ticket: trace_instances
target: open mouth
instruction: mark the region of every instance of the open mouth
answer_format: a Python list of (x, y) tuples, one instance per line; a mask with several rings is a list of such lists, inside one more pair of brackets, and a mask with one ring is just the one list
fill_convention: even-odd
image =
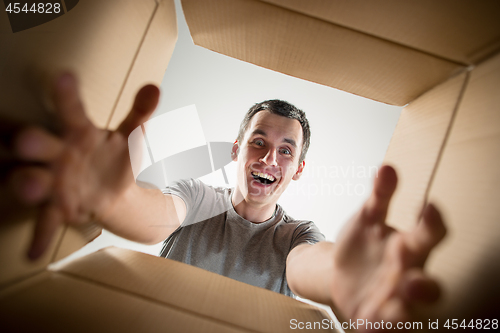
[(273, 176), (269, 174), (260, 172), (253, 172), (251, 173), (253, 177), (253, 178), (262, 184), (267, 185), (274, 183), (276, 180), (277, 179)]

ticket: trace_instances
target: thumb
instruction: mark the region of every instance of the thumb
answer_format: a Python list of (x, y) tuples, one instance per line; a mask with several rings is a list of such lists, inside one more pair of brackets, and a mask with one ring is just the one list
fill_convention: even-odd
[(135, 98), (133, 106), (131, 110), (127, 116), (119, 126), (116, 130), (126, 137), (136, 128), (149, 119), (151, 115), (156, 108), (158, 104), (160, 93), (159, 88), (154, 85), (146, 85), (140, 89)]
[(49, 246), (59, 226), (63, 224), (63, 217), (60, 209), (52, 203), (49, 203), (42, 207), (36, 224), (30, 248), (28, 254), (29, 260), (36, 260), (44, 253)]

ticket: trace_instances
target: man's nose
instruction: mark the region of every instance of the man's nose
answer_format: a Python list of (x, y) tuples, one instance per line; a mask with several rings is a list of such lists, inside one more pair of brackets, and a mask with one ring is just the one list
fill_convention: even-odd
[(277, 159), (276, 150), (274, 149), (268, 149), (266, 153), (259, 161), (269, 166), (277, 166), (277, 162), (276, 157)]

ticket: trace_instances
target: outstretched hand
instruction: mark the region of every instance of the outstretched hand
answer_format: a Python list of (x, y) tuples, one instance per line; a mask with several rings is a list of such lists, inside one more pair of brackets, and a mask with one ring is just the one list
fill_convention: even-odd
[(399, 232), (385, 224), (385, 220), (391, 198), (395, 190), (397, 182), (396, 172), (390, 166), (382, 166), (370, 197), (359, 212), (348, 223), (335, 244), (333, 276), (330, 293), (334, 302), (346, 317), (353, 319), (364, 319), (372, 322), (389, 321), (394, 323), (412, 320), (413, 307), (420, 303), (432, 303), (440, 297), (438, 284), (424, 273), (423, 266), (431, 250), (444, 238), (446, 230), (439, 212), (432, 204), (428, 204), (423, 210), (417, 225), (408, 233)]
[(143, 87), (138, 93), (131, 111), (116, 131), (109, 131), (96, 128), (87, 117), (80, 97), (76, 78), (70, 74), (62, 74), (55, 82), (53, 99), (57, 115), (61, 120), (62, 132), (59, 137), (41, 128), (32, 127), (23, 129), (15, 138), (13, 147), (14, 155), (25, 164), (11, 172), (8, 179), (11, 189), (19, 200), (28, 205), (36, 205), (40, 208), (29, 256), (32, 259), (38, 258), (46, 249), (58, 226), (63, 223), (80, 224), (95, 218), (102, 219), (118, 198), (134, 181), (128, 150), (128, 134), (149, 118), (158, 103), (159, 91), (157, 87), (150, 85)]

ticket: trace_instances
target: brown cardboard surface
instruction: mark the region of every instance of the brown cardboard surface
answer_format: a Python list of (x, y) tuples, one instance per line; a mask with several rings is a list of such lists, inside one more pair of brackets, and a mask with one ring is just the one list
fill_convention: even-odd
[(138, 52), (128, 76), (124, 87), (107, 127), (111, 129), (116, 128), (129, 112), (135, 95), (140, 88), (146, 84), (152, 83), (158, 86), (161, 84), (166, 69), (172, 55), (177, 38), (177, 23), (175, 13), (175, 8), (173, 0), (160, 0), (142, 41)]
[[(16, 324), (20, 319), (34, 327), (48, 331), (105, 331), (136, 332), (140, 331), (197, 332), (281, 332), (290, 331), (290, 319), (301, 321), (320, 321), (327, 318), (322, 310), (270, 291), (255, 287), (191, 266), (166, 259), (117, 248), (109, 248), (74, 261), (55, 271), (43, 273), (22, 283), (22, 287), (16, 286), (0, 295), (0, 326)], [(49, 301), (51, 306), (46, 306)]]
[(122, 0), (106, 1), (88, 0), (81, 1), (71, 11), (56, 19), (39, 26), (16, 33), (11, 32), (5, 11), (0, 12), (0, 42), (3, 50), (0, 54), (0, 88), (1, 114), (27, 122), (47, 122), (46, 108), (50, 109), (48, 102), (48, 82), (56, 74), (63, 70), (73, 70), (80, 78), (81, 92), (89, 116), (93, 122), (101, 127), (105, 126), (131, 66), (150, 19), (156, 7), (155, 0), (144, 1)]
[(416, 223), (421, 210), (425, 202), (430, 181), (435, 170), (436, 162), (443, 146), (454, 115), (458, 107), (459, 98), (466, 81), (466, 72), (444, 83), (423, 95), (403, 109), (384, 159), (383, 163), (394, 166), (398, 175), (398, 186), (391, 202), (387, 219), (389, 224), (404, 230), (410, 230)]
[(182, 0), (183, 8), (194, 43), (223, 54), (290, 75), (336, 88), (389, 104), (404, 105), (464, 68), (460, 64), (390, 41), (307, 15), (257, 0)]
[(1, 331), (20, 332), (34, 331), (39, 332), (177, 332), (252, 332), (204, 318), (197, 317), (174, 308), (167, 307), (139, 296), (123, 293), (118, 290), (76, 279), (52, 272), (49, 277), (0, 300), (0, 327)]
[(430, 189), (429, 200), (438, 203), (448, 224), (449, 234), (441, 248), (432, 256), (428, 267), (430, 271), (442, 280), (446, 292), (443, 306), (440, 310), (444, 313), (461, 312), (472, 316), (495, 311), (498, 316), (500, 293), (498, 283), (500, 276), (500, 209), (498, 203), (500, 196), (500, 96), (497, 91), (500, 86), (500, 56), (498, 55), (473, 70), (461, 103), (449, 138)]
[[(0, 227), (0, 290), (10, 284), (17, 281), (23, 277), (34, 274), (43, 270), (52, 260), (59, 244), (57, 241), (52, 242), (50, 246), (41, 258), (35, 262), (28, 261), (27, 253), (33, 232), (32, 212), (27, 212), (24, 214), (13, 217), (13, 218), (3, 215)], [(61, 238), (63, 231), (61, 227), (56, 233), (54, 237), (56, 240)]]
[(80, 249), (84, 245), (93, 240), (101, 234), (102, 228), (95, 223), (90, 222), (80, 226), (65, 226), (64, 233), (61, 237), (56, 252), (52, 259), (52, 263), (62, 259), (72, 253)]
[(27, 256), (27, 253), (32, 240), (37, 212), (33, 209), (28, 209), (19, 207), (15, 208), (11, 206), (9, 212), (9, 207), (0, 207), (0, 212), (2, 220), (0, 226), (0, 268), (0, 289), (25, 277), (39, 272), (45, 268), (47, 264), (61, 259), (74, 252), (99, 235), (102, 229), (95, 224), (89, 223), (78, 227), (60, 226), (54, 235), (51, 243), (43, 256), (35, 261), (30, 261)]
[(71, 275), (138, 295), (193, 313), (201, 317), (224, 321), (233, 326), (244, 327), (249, 331), (268, 332), (278, 332), (286, 330), (290, 327), (290, 319), (296, 319), (300, 321), (320, 321), (324, 318), (328, 318), (322, 310), (273, 292), (246, 284), (194, 267), (174, 261), (132, 251), (115, 248), (109, 248), (71, 262), (58, 269), (58, 272)]
[[(89, 117), (97, 126), (104, 127), (108, 124), (115, 106), (130, 102), (135, 91), (146, 81), (158, 82), (162, 77), (175, 43), (177, 33), (173, 0), (165, 0), (158, 3), (153, 0), (144, 1), (122, 0), (107, 1), (88, 0), (79, 2), (72, 10), (52, 21), (17, 33), (12, 33), (5, 10), (0, 12), (0, 97), (0, 115), (2, 122), (6, 119), (27, 123), (37, 123), (52, 129), (58, 128), (49, 99), (48, 81), (56, 74), (64, 70), (71, 70), (79, 76), (81, 93)], [(34, 263), (28, 261), (25, 256), (32, 236), (36, 212), (5, 204), (8, 198), (2, 192), (0, 212), (3, 221), (0, 225), (0, 266), (5, 267), (0, 274), (0, 285), (4, 286), (22, 277), (38, 272), (49, 262), (60, 259), (80, 248), (99, 234), (99, 229), (92, 225), (81, 228), (64, 228), (59, 231), (43, 258)], [(116, 122), (126, 115), (121, 111), (113, 115)], [(19, 214), (12, 214), (14, 210)]]
[(374, 1), (356, 0), (345, 1), (341, 0), (260, 0), (273, 4), (368, 34), (454, 61), (466, 64), (476, 63), (500, 48), (500, 3), (495, 0), (478, 1), (468, 0), (457, 1), (453, 0), (436, 1), (430, 0), (412, 0), (408, 1), (390, 0)]

